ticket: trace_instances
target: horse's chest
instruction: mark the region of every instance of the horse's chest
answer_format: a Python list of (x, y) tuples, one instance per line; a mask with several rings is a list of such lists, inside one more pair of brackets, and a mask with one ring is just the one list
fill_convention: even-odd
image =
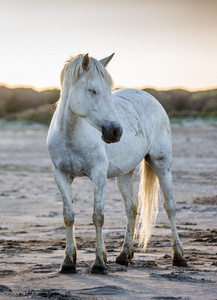
[(57, 167), (62, 171), (71, 175), (74, 177), (78, 177), (85, 176), (88, 174), (88, 168), (85, 163), (83, 159), (79, 156), (74, 153), (66, 153), (66, 155), (60, 159), (58, 161)]

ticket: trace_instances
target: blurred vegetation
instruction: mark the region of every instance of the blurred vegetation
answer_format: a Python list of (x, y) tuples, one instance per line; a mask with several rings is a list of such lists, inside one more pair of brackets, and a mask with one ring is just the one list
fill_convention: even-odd
[(11, 89), (4, 86), (0, 86), (0, 117), (9, 121), (19, 120), (22, 121), (22, 120), (40, 123), (48, 125), (50, 122), (55, 109), (54, 105), (58, 100), (60, 96), (60, 91), (57, 89), (48, 90), (44, 90), (40, 92), (34, 90), (30, 88), (15, 88)]
[[(30, 88), (8, 88), (4, 86), (0, 86), (0, 118), (10, 121), (26, 121), (40, 123), (48, 125), (50, 122), (55, 109), (54, 105), (60, 97), (60, 91), (56, 89), (45, 90), (40, 92)], [(217, 117), (217, 89), (215, 89), (204, 91), (197, 91), (191, 92), (183, 89), (161, 90), (157, 90), (149, 88), (142, 89), (154, 96), (163, 106), (171, 119), (193, 118), (204, 117)]]
[(154, 96), (162, 105), (168, 114), (170, 118), (187, 118), (191, 117), (195, 118), (200, 117), (217, 117), (217, 89), (215, 89), (204, 91), (195, 91), (191, 92), (186, 90), (180, 89), (175, 89), (163, 91), (160, 91), (153, 89), (148, 88), (143, 90)]

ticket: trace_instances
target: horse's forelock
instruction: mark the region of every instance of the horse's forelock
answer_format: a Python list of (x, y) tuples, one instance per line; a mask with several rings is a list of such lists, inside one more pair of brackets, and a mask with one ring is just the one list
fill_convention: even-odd
[(65, 63), (63, 68), (61, 72), (60, 78), (62, 89), (64, 84), (64, 83), (69, 84), (73, 84), (77, 81), (81, 64), (83, 57), (83, 55), (79, 55), (75, 57), (70, 57)]
[[(70, 85), (74, 85), (77, 81), (80, 73), (82, 69), (82, 62), (84, 55), (80, 54), (72, 58), (71, 56), (69, 60), (67, 60), (63, 68), (60, 76), (61, 86), (66, 88)], [(113, 81), (110, 75), (103, 65), (98, 61), (94, 58), (90, 57), (89, 63), (87, 71), (87, 81), (91, 80), (97, 76), (98, 74), (112, 89), (113, 85)]]
[(103, 79), (104, 79), (108, 86), (112, 88), (113, 86), (113, 81), (110, 75), (103, 65), (100, 62), (93, 58), (91, 58), (90, 61), (89, 67), (87, 75), (87, 80), (90, 80), (94, 78), (98, 75)]

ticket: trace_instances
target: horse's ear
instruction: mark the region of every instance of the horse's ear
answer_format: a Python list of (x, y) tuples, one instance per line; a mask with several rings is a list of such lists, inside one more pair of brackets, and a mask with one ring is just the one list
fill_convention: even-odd
[(88, 52), (83, 58), (82, 63), (82, 67), (84, 71), (87, 71), (89, 63), (89, 59)]
[(113, 57), (115, 53), (113, 53), (113, 54), (105, 58), (100, 60), (99, 62), (104, 65), (105, 68)]

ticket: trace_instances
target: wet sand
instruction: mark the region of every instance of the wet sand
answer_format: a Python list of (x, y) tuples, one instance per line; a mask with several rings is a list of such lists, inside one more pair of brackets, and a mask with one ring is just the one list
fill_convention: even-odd
[[(84, 178), (76, 179), (73, 184), (75, 216), (75, 234), (78, 246), (77, 269), (77, 274), (67, 275), (58, 273), (60, 265), (63, 261), (65, 242), (65, 233), (62, 215), (62, 204), (60, 195), (53, 179), (52, 166), (45, 145), (47, 130), (43, 128), (39, 130), (30, 127), (24, 129), (6, 128), (0, 130), (0, 299), (94, 299), (217, 299), (217, 138), (217, 128), (201, 125), (199, 126), (173, 126), (173, 168), (174, 188), (177, 210), (177, 225), (184, 248), (189, 267), (185, 268), (173, 267), (170, 229), (167, 217), (160, 199), (156, 228), (146, 251), (142, 253), (136, 242), (134, 259), (128, 267), (115, 264), (114, 259), (120, 252), (123, 241), (126, 220), (123, 202), (114, 179), (108, 180), (107, 195), (105, 206), (105, 216), (104, 235), (108, 258), (108, 275), (90, 275), (89, 271), (94, 258), (95, 238), (95, 232), (91, 217), (92, 213), (93, 199), (92, 185), (89, 180)], [(135, 187), (138, 188), (139, 176), (135, 174)]]

